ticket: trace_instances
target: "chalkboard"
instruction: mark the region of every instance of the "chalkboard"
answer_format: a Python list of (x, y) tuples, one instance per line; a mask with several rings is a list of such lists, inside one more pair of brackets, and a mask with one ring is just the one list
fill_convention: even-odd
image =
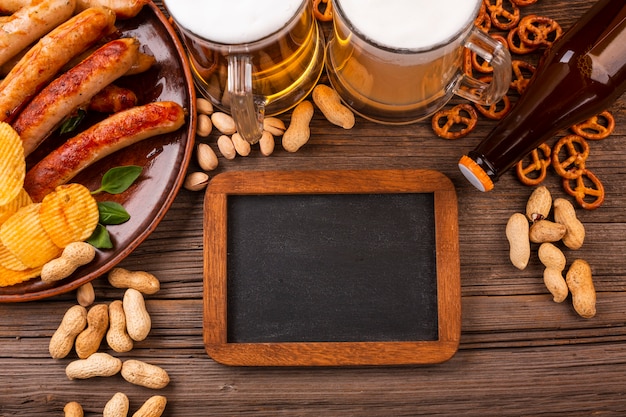
[(204, 335), (207, 352), (216, 361), (232, 365), (261, 366), (366, 365), (432, 363), (447, 360), (457, 349), (460, 336), (460, 293), (456, 196), (451, 182), (439, 172), (419, 170), (376, 170), (372, 171), (236, 172), (222, 173), (211, 180), (205, 199), (205, 220)]

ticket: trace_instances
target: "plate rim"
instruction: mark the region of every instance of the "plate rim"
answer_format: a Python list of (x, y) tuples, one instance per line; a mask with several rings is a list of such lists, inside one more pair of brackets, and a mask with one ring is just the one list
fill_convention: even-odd
[(191, 159), (195, 143), (196, 121), (197, 116), (196, 107), (196, 96), (195, 85), (186, 53), (180, 38), (167, 18), (153, 0), (149, 0), (144, 7), (148, 7), (166, 31), (177, 53), (176, 59), (180, 61), (185, 80), (186, 92), (189, 98), (189, 103), (183, 103), (183, 107), (187, 109), (187, 120), (185, 124), (187, 131), (188, 138), (180, 163), (180, 172), (173, 182), (173, 185), (165, 197), (163, 203), (149, 222), (147, 227), (143, 230), (125, 247), (121, 249), (104, 264), (93, 271), (82, 276), (68, 281), (59, 281), (60, 285), (33, 292), (23, 292), (11, 294), (0, 294), (0, 303), (11, 303), (35, 301), (67, 293), (107, 273), (135, 250), (154, 231), (170, 208), (182, 186), (189, 163)]

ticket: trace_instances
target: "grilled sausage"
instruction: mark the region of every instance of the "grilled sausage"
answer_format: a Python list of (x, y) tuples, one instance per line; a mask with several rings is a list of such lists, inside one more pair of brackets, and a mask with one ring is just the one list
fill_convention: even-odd
[(139, 42), (133, 38), (124, 38), (109, 42), (97, 50), (83, 61), (67, 72), (61, 75), (49, 84), (26, 105), (12, 124), (23, 141), (24, 151), (26, 156), (33, 152), (50, 133), (61, 124), (66, 117), (88, 101), (106, 86), (121, 76), (132, 67), (137, 58), (139, 49)]
[(142, 73), (147, 71), (153, 66), (157, 59), (152, 55), (148, 54), (144, 52), (140, 52), (137, 60), (135, 64), (125, 75), (134, 75)]
[(0, 65), (2, 65), (54, 28), (71, 17), (75, 8), (75, 0), (35, 0), (30, 4), (21, 8), (14, 13), (1, 24), (0, 31)]
[(140, 12), (144, 5), (148, 3), (148, 0), (77, 0), (77, 12), (91, 7), (106, 7), (111, 9), (115, 12), (118, 19), (126, 19), (134, 17)]
[(172, 102), (166, 101), (151, 103), (114, 114), (85, 130), (72, 138), (46, 156), (27, 172), (24, 183), (24, 187), (34, 201), (38, 202), (56, 187), (66, 183), (84, 169), (95, 162), (123, 148), (142, 140), (158, 135), (174, 131), (181, 127), (185, 120), (185, 112), (179, 104)]
[(0, 3), (0, 13), (7, 14), (11, 14), (28, 5), (33, 1), (31, 0), (2, 0)]
[(114, 113), (128, 109), (137, 105), (138, 99), (135, 93), (131, 89), (120, 87), (114, 84), (110, 84), (94, 96), (90, 101), (88, 106), (88, 110), (104, 113)]
[(111, 10), (103, 8), (90, 8), (64, 22), (46, 35), (34, 46), (29, 50), (0, 83), (0, 121), (10, 122), (25, 103), (44, 87), (55, 75), (61, 67), (73, 57), (90, 46), (103, 36), (114, 29), (115, 15)]

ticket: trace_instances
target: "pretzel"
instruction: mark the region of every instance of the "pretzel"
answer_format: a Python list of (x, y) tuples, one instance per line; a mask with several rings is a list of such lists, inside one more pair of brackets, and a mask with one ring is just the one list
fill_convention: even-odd
[(484, 0), (490, 15), (493, 26), (494, 26), (501, 30), (509, 30), (516, 26), (520, 20), (520, 11), (516, 4), (511, 1), (513, 0), (508, 0), (508, 8), (503, 5), (504, 0), (495, 0), (495, 4), (491, 4), (491, 0)]
[[(328, 0), (313, 0), (313, 13), (316, 19), (320, 21), (329, 22), (327, 21), (332, 21), (333, 16), (332, 11), (332, 3)], [(325, 7), (320, 7), (323, 3)]]
[(536, 45), (528, 45), (522, 41), (519, 35), (519, 26), (510, 30), (507, 36), (507, 41), (510, 51), (514, 53), (519, 55), (523, 55), (531, 53), (537, 50), (540, 47)]
[[(472, 68), (479, 72), (484, 73), (493, 73), (493, 68), (489, 62), (485, 60), (478, 56), (477, 52), (470, 51), (470, 56)], [(502, 36), (497, 34), (489, 34), (493, 39), (499, 42), (506, 48), (508, 48), (508, 43), (506, 39)]]
[(484, 116), (490, 119), (495, 120), (500, 120), (510, 112), (512, 105), (510, 99), (506, 94), (501, 99), (487, 107), (483, 105), (475, 103), (476, 109)]
[(457, 139), (465, 136), (471, 132), (476, 125), (478, 119), (478, 115), (472, 106), (466, 103), (462, 103), (451, 108), (438, 111), (433, 117), (431, 121), (433, 131), (440, 137), (447, 139)]
[[(529, 153), (526, 158), (519, 161), (516, 166), (516, 170), (518, 178), (523, 184), (531, 186), (537, 185), (545, 179), (547, 175), (547, 169), (551, 163), (551, 147), (544, 143)], [(524, 166), (525, 161), (530, 157), (530, 162), (528, 165)], [(539, 152), (542, 152), (543, 157), (540, 156)]]
[[(511, 82), (510, 87), (516, 90), (520, 95), (524, 92), (530, 81), (536, 69), (535, 66), (525, 61), (519, 60), (513, 60), (511, 64), (514, 78)], [(525, 78), (525, 72), (529, 76)]]
[[(599, 179), (588, 169), (583, 169), (579, 177), (572, 179), (563, 178), (562, 183), (563, 187), (568, 194), (574, 197), (577, 202), (582, 208), (590, 210), (598, 208), (603, 202), (605, 197), (605, 193), (603, 185)], [(588, 197), (592, 197), (592, 201), (587, 201)]]
[(546, 17), (534, 15), (528, 15), (519, 21), (518, 30), (518, 34), (520, 39), (524, 44), (532, 46), (549, 46), (562, 35), (562, 27), (553, 19)]
[(600, 140), (609, 136), (613, 131), (615, 127), (615, 121), (612, 115), (609, 111), (604, 111), (599, 114), (590, 118), (583, 122), (574, 125), (570, 128), (574, 133), (588, 140)]
[(462, 65), (463, 73), (469, 76), (473, 76), (473, 69), (472, 58), (473, 52), (469, 49), (465, 48), (463, 51), (463, 60)]
[(474, 21), (474, 25), (480, 29), (487, 33), (491, 28), (491, 19), (487, 10), (485, 3), (481, 2), (480, 10), (477, 16)]
[[(589, 154), (589, 147), (587, 141), (583, 138), (577, 135), (569, 135), (560, 139), (554, 146), (552, 152), (552, 164), (557, 174), (566, 179), (575, 179), (581, 176), (585, 169), (586, 160)], [(560, 154), (563, 148), (567, 150), (567, 157), (562, 161), (559, 160)]]

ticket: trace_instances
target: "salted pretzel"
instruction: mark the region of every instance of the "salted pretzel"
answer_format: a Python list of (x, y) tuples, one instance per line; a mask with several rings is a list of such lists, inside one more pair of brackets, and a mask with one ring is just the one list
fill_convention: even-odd
[(449, 109), (444, 109), (437, 112), (431, 119), (432, 128), (437, 136), (447, 139), (457, 139), (465, 136), (471, 132), (475, 127), (478, 119), (478, 115), (472, 106), (466, 103), (461, 103)]
[[(551, 147), (544, 143), (532, 151), (523, 159), (517, 163), (516, 168), (517, 177), (523, 184), (531, 186), (537, 185), (545, 179), (547, 175), (547, 170), (551, 163)], [(530, 158), (528, 165), (524, 163)]]
[(332, 15), (332, 3), (328, 0), (313, 0), (313, 13), (316, 19), (320, 21), (326, 21), (324, 22), (332, 21), (333, 16)]
[(520, 7), (523, 7), (528, 6), (537, 2), (537, 0), (512, 0), (513, 3)]
[(480, 10), (477, 16), (474, 21), (474, 25), (480, 29), (487, 33), (491, 28), (491, 19), (487, 10), (485, 3), (481, 2)]
[(516, 54), (521, 55), (529, 54), (537, 50), (540, 47), (537, 45), (528, 45), (522, 41), (519, 35), (519, 26), (510, 30), (507, 35), (507, 40), (508, 46), (510, 51)]
[(486, 4), (493, 25), (499, 29), (504, 31), (509, 30), (516, 26), (520, 20), (520, 11), (518, 6), (510, 0), (505, 1), (509, 4), (505, 7), (504, 0), (495, 0), (495, 4), (492, 0), (483, 0)]
[[(479, 57), (476, 52), (470, 51), (469, 53), (471, 61), (472, 68), (477, 71), (483, 73), (492, 73), (493, 69), (492, 65), (487, 61)], [(503, 36), (496, 34), (489, 34), (493, 39), (501, 43), (504, 47), (508, 49), (508, 44), (507, 40)]]
[(576, 134), (588, 140), (600, 140), (609, 136), (613, 131), (615, 127), (615, 121), (612, 115), (609, 111), (603, 111), (603, 112), (571, 127), (571, 130)]
[(462, 66), (463, 73), (469, 76), (473, 76), (473, 72), (472, 57), (473, 52), (469, 49), (465, 48), (463, 51), (463, 55)]
[(556, 20), (547, 17), (535, 15), (528, 15), (521, 19), (518, 26), (518, 35), (520, 39), (524, 44), (532, 46), (550, 46), (554, 41), (560, 37), (562, 33), (562, 29)]
[[(589, 146), (587, 142), (583, 137), (576, 135), (569, 135), (560, 139), (554, 146), (552, 152), (552, 165), (558, 175), (566, 179), (575, 179), (581, 176), (585, 170), (585, 166), (589, 153)], [(561, 152), (562, 149), (566, 150), (565, 159), (560, 160)]]
[(501, 99), (494, 103), (488, 106), (486, 106), (476, 103), (475, 106), (478, 111), (484, 116), (492, 120), (500, 120), (510, 112), (512, 105), (510, 99), (507, 95), (503, 95)]
[[(583, 169), (579, 177), (572, 179), (563, 178), (562, 183), (563, 187), (568, 194), (574, 197), (577, 202), (582, 208), (590, 210), (598, 208), (604, 201), (605, 195), (605, 191), (602, 183), (589, 169)], [(590, 197), (592, 201), (588, 201)]]
[(535, 66), (525, 61), (519, 60), (513, 60), (511, 64), (513, 73), (513, 78), (511, 82), (510, 87), (516, 90), (520, 95), (524, 92), (530, 81), (536, 69)]

